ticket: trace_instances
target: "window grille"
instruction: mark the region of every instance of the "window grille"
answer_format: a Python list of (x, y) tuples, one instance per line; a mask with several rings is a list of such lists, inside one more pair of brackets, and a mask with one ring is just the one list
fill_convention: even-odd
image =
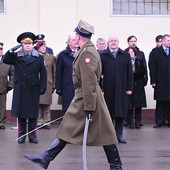
[(170, 0), (111, 0), (112, 6), (112, 16), (117, 15), (170, 15)]
[(2, 14), (6, 13), (6, 0), (0, 0), (0, 14)]

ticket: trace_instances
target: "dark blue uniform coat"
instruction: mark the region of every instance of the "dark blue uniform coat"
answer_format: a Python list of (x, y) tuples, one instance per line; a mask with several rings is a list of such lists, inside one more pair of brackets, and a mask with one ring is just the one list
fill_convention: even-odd
[(44, 60), (42, 56), (39, 56), (38, 52), (34, 49), (31, 54), (29, 60), (26, 55), (25, 57), (24, 54), (21, 50), (19, 52), (15, 53), (6, 52), (4, 59), (3, 58), (4, 63), (14, 65), (14, 88), (12, 106), (12, 116), (16, 117), (25, 118), (38, 118), (39, 102), (40, 89), (46, 89), (47, 83), (47, 76), (46, 69), (44, 65)]
[(155, 48), (152, 50), (149, 56), (149, 64), (150, 74), (151, 84), (156, 84), (155, 88), (154, 89), (154, 99), (157, 100), (166, 101), (170, 101), (170, 54), (167, 56), (162, 46), (161, 47)]
[(74, 90), (72, 76), (72, 64), (74, 60), (74, 55), (73, 57), (72, 51), (69, 47), (68, 45), (67, 48), (61, 52), (60, 53), (58, 56), (56, 66), (56, 77), (55, 81), (56, 89), (57, 91), (61, 91), (62, 99), (62, 108), (64, 112), (66, 111), (72, 100), (74, 96)]
[(133, 77), (131, 60), (130, 55), (119, 48), (115, 59), (109, 49), (107, 49), (101, 54), (102, 68), (102, 73), (104, 77), (103, 84), (104, 97), (110, 113), (112, 118), (113, 119), (118, 117), (125, 118), (127, 114), (127, 96), (126, 91), (129, 90), (133, 91)]

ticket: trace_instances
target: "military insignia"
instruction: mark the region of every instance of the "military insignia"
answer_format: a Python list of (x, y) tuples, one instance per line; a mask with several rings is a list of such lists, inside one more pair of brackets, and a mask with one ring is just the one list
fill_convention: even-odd
[(88, 65), (90, 63), (91, 59), (89, 58), (85, 58), (85, 61)]

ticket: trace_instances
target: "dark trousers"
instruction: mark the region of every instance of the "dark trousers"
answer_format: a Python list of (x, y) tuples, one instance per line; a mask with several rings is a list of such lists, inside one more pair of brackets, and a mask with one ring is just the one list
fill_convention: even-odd
[(137, 108), (133, 108), (128, 110), (128, 115), (129, 123), (132, 124), (133, 124), (133, 120), (135, 117), (135, 124), (139, 124), (141, 120), (141, 116), (142, 108), (138, 107)]
[[(18, 126), (19, 124), (18, 129), (18, 137), (19, 137), (27, 133), (28, 132), (29, 132), (35, 129), (37, 125), (37, 118), (27, 118), (29, 119), (23, 118), (18, 118)], [(30, 137), (28, 138), (35, 137), (36, 137), (36, 133), (35, 131), (33, 132), (28, 135)], [(27, 121), (28, 123), (28, 129), (27, 126)], [(23, 137), (26, 138), (26, 137), (27, 136)]]
[(163, 125), (167, 118), (168, 124), (170, 124), (170, 101), (163, 101), (157, 100), (156, 103), (155, 118), (155, 123), (159, 125)]
[(7, 116), (6, 113), (6, 94), (0, 94), (0, 125), (4, 125), (6, 121)]
[(124, 119), (119, 117), (117, 118), (115, 118), (115, 129), (118, 140), (119, 139), (123, 137), (123, 123)]

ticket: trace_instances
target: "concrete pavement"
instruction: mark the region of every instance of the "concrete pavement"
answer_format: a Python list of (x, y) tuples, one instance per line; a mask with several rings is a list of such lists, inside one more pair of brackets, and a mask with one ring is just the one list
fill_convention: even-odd
[[(140, 129), (134, 129), (124, 128), (124, 135), (127, 140), (128, 144), (117, 144), (123, 165), (123, 170), (170, 170), (170, 128), (164, 127), (157, 129), (153, 129), (153, 122), (145, 122), (143, 127)], [(25, 153), (39, 154), (42, 153), (47, 146), (55, 139), (56, 130), (59, 124), (55, 123), (52, 126), (50, 130), (38, 130), (37, 134), (39, 142), (40, 143), (36, 144), (29, 143), (27, 139), (25, 144), (18, 144), (15, 140), (17, 137), (17, 130), (12, 130), (11, 127), (16, 125), (12, 123), (8, 123), (5, 130), (0, 130), (0, 170), (43, 170), (40, 166), (31, 162), (24, 158)], [(48, 170), (82, 170), (82, 147), (76, 145), (68, 144), (63, 150), (50, 164)], [(109, 170), (109, 166), (107, 162), (105, 154), (102, 147), (87, 147), (88, 170)]]

